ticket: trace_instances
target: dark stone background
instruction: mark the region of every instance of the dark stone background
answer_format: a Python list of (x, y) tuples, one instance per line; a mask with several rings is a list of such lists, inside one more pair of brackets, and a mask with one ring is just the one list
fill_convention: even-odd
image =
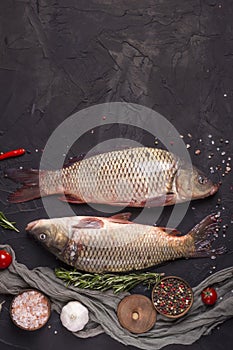
[[(223, 223), (229, 226), (228, 230), (219, 234), (218, 245), (226, 245), (231, 253), (233, 249), (232, 230), (232, 174), (224, 174), (228, 157), (232, 157), (233, 45), (233, 5), (231, 0), (181, 0), (128, 1), (92, 0), (88, 1), (62, 0), (39, 0), (35, 1), (17, 0), (0, 0), (0, 152), (23, 147), (32, 152), (19, 159), (12, 159), (0, 163), (0, 211), (4, 211), (10, 219), (17, 222), (20, 233), (0, 230), (0, 243), (9, 243), (15, 250), (18, 261), (24, 263), (31, 268), (40, 265), (53, 267), (60, 264), (54, 257), (26, 236), (24, 229), (27, 223), (37, 218), (46, 216), (41, 200), (16, 205), (7, 203), (7, 195), (15, 188), (14, 184), (2, 178), (2, 170), (7, 167), (21, 166), (38, 168), (42, 150), (49, 136), (60, 123), (73, 113), (87, 107), (103, 102), (122, 101), (137, 103), (154, 109), (167, 118), (184, 137), (185, 142), (190, 144), (190, 154), (195, 165), (209, 173), (210, 167), (223, 166), (217, 173), (223, 183), (219, 192), (215, 197), (191, 203), (189, 210), (180, 227), (185, 232), (206, 215), (217, 210), (221, 212)], [(120, 350), (125, 347), (105, 335), (87, 340), (77, 339), (62, 327), (57, 314), (53, 314), (48, 327), (34, 333), (26, 333), (16, 328), (10, 321), (8, 310), (11, 297), (0, 296), (7, 300), (0, 316), (0, 350), (24, 349), (37, 350), (42, 348), (53, 349), (75, 348), (86, 349), (106, 349), (110, 347)], [(184, 277), (194, 286), (214, 271), (232, 265), (232, 253), (213, 259), (185, 260), (171, 263), (159, 268), (164, 272)], [(233, 320), (231, 319), (191, 346), (169, 346), (168, 349), (232, 349), (232, 332)], [(126, 129), (103, 128), (81, 140), (79, 146), (81, 151), (85, 151), (105, 138), (128, 135)], [(94, 214), (87, 205), (75, 208), (79, 214), (86, 213)], [(153, 140), (141, 134), (139, 138), (145, 145), (154, 145)], [(164, 212), (162, 221), (170, 211), (168, 207)], [(201, 149), (201, 155), (195, 155), (195, 149)], [(214, 155), (210, 160), (208, 156), (212, 151)], [(137, 291), (147, 293), (141, 287)]]

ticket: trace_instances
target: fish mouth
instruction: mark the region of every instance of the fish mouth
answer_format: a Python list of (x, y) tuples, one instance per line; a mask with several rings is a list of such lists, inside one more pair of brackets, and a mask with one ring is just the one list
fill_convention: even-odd
[(220, 185), (219, 183), (217, 184), (213, 184), (210, 189), (211, 190), (206, 191), (205, 193), (201, 195), (193, 193), (192, 195), (192, 199), (199, 199), (208, 197), (214, 195), (219, 189)]
[(214, 184), (209, 192), (209, 195), (214, 195), (218, 190), (220, 186), (220, 184)]
[(37, 225), (38, 221), (37, 219), (36, 221), (35, 221), (28, 223), (28, 224), (25, 229), (25, 230), (30, 232), (30, 230), (31, 232), (36, 225)]

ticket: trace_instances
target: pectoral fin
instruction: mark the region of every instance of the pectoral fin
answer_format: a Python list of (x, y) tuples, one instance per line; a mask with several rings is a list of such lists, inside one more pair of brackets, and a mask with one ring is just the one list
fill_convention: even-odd
[(160, 195), (157, 197), (151, 198), (146, 200), (145, 202), (141, 203), (141, 206), (150, 207), (164, 206), (171, 205), (175, 204), (176, 200), (176, 195), (173, 193), (171, 192), (165, 195)]
[(128, 221), (131, 216), (131, 213), (127, 212), (125, 213), (120, 213), (110, 217), (109, 219), (108, 217), (108, 220), (115, 223), (128, 224), (133, 224), (133, 222)]
[(72, 228), (79, 228), (77, 229), (83, 228), (88, 229), (86, 228), (93, 229), (99, 229), (103, 227), (104, 226), (104, 222), (101, 219), (93, 217), (87, 217), (89, 218), (84, 218), (80, 220), (77, 224), (73, 225)]

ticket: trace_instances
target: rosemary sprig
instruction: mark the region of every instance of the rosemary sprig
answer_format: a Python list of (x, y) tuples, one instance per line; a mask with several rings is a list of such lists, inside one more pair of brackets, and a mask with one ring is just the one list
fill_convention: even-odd
[(102, 274), (94, 273), (95, 274), (87, 273), (82, 273), (76, 270), (70, 271), (63, 268), (59, 268), (55, 269), (55, 276), (61, 279), (65, 282), (67, 282), (67, 287), (71, 284), (79, 288), (84, 289), (88, 289), (104, 291), (111, 289), (117, 294), (121, 292), (130, 290), (140, 283), (147, 285), (148, 289), (156, 283), (160, 281), (160, 279), (164, 274), (155, 273), (151, 272), (137, 273), (131, 273), (124, 275), (105, 273), (107, 274), (101, 273)]
[(4, 212), (0, 212), (0, 226), (1, 226), (6, 229), (15, 230), (13, 231), (19, 232), (19, 230), (14, 226), (15, 222), (10, 222), (3, 213)]

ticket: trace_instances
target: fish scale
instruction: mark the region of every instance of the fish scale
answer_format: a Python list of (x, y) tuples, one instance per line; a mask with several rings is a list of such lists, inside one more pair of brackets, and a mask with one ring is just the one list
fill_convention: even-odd
[[(81, 270), (92, 272), (96, 271), (100, 272), (107, 271), (117, 272), (135, 270), (146, 268), (152, 265), (157, 264), (166, 259), (172, 260), (183, 256), (184, 253), (181, 248), (177, 248), (175, 241), (178, 240), (182, 248), (182, 238), (177, 238), (171, 237), (162, 230), (148, 226), (133, 224), (133, 233), (129, 227), (124, 229), (121, 224), (119, 228), (112, 227), (110, 233), (107, 229), (95, 230), (80, 230), (72, 235), (68, 244), (67, 249), (69, 253), (66, 258), (70, 264)], [(82, 246), (81, 251), (80, 250), (74, 259), (69, 255), (72, 251), (69, 244), (75, 242)]]
[(106, 153), (86, 159), (62, 170), (63, 186), (66, 193), (76, 193), (77, 197), (86, 202), (107, 202), (132, 203), (139, 204), (147, 198), (153, 198), (168, 191), (172, 188), (172, 181), (178, 168), (177, 158), (166, 151), (157, 149), (149, 149), (139, 148), (129, 149), (122, 151), (115, 151)]

